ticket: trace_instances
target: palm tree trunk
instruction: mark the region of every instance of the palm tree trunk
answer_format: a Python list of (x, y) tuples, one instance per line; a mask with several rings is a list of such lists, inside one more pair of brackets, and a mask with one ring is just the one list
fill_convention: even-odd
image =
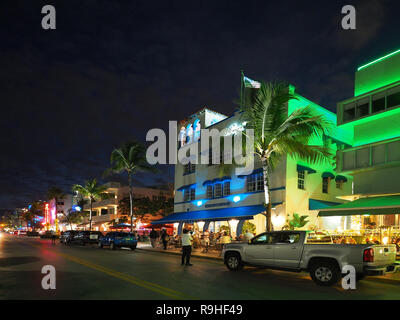
[(92, 200), (90, 197), (90, 209), (89, 224), (89, 231), (91, 231), (92, 227)]
[[(57, 205), (58, 201), (56, 197), (55, 198), (55, 219), (57, 219), (58, 209)], [(56, 230), (57, 232), (59, 231), (57, 230)]]
[(265, 199), (266, 211), (266, 231), (268, 232), (272, 231), (271, 212), (272, 211), (271, 196), (269, 186), (269, 176), (268, 167), (264, 161), (263, 164), (263, 170), (264, 190)]
[(132, 185), (132, 176), (130, 172), (128, 173), (129, 187), (130, 205), (130, 215), (131, 221), (130, 221), (131, 226), (130, 227), (132, 233), (133, 231), (133, 202)]

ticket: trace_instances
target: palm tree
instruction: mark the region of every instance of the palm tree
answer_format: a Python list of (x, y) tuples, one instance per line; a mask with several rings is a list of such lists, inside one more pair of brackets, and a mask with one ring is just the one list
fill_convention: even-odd
[(269, 187), (269, 177), (275, 166), (281, 157), (287, 154), (294, 158), (298, 158), (313, 163), (329, 160), (332, 155), (329, 149), (326, 145), (312, 145), (308, 144), (315, 139), (321, 139), (324, 134), (329, 132), (334, 125), (322, 115), (317, 113), (309, 106), (297, 109), (288, 116), (288, 107), (289, 101), (296, 98), (290, 91), (289, 85), (282, 83), (267, 83), (263, 82), (251, 102), (241, 104), (242, 118), (246, 125), (246, 129), (254, 129), (254, 153), (261, 161), (263, 172), (266, 213), (266, 227), (267, 231), (271, 231), (271, 197)]
[(88, 198), (89, 200), (90, 205), (89, 222), (89, 229), (91, 232), (92, 226), (92, 205), (93, 201), (96, 201), (107, 197), (107, 194), (105, 192), (107, 188), (106, 186), (98, 185), (97, 180), (95, 179), (91, 179), (93, 180), (86, 181), (84, 186), (77, 184), (73, 185), (72, 190), (75, 192), (79, 193), (84, 197)]
[(56, 215), (57, 217), (58, 209), (58, 200), (63, 198), (65, 197), (65, 193), (58, 187), (56, 186), (52, 186), (54, 187), (50, 187), (47, 192), (47, 197), (49, 200), (54, 199), (55, 201), (55, 207)]
[(118, 148), (114, 149), (111, 153), (110, 161), (112, 166), (110, 169), (106, 170), (106, 174), (110, 172), (114, 173), (118, 173), (127, 172), (128, 176), (129, 192), (130, 206), (131, 228), (131, 232), (133, 232), (133, 202), (132, 183), (132, 179), (133, 175), (140, 171), (155, 171), (153, 167), (148, 164), (145, 157), (145, 147), (141, 143), (134, 141), (130, 141), (123, 144)]

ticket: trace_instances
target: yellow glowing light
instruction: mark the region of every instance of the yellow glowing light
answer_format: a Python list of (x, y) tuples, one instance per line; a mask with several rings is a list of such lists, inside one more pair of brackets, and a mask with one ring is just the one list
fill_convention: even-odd
[(197, 223), (200, 230), (201, 231), (202, 231), (205, 223), (206, 222), (200, 221)]
[(272, 222), (275, 227), (282, 227), (284, 225), (285, 221), (285, 217), (281, 215), (273, 215), (272, 218)]

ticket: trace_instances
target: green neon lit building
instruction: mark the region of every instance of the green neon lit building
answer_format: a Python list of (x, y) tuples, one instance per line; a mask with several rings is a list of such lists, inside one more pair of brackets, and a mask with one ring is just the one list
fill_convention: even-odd
[[(353, 176), (353, 198), (371, 196), (383, 196), (394, 195), (400, 198), (400, 49), (372, 61), (358, 68), (355, 74), (355, 96), (337, 103), (337, 123), (339, 128), (346, 133), (346, 141), (349, 145), (342, 145), (337, 152), (337, 172), (343, 174), (349, 174)], [(392, 210), (391, 214), (379, 216), (380, 225), (399, 225), (400, 207)], [(363, 211), (363, 216), (369, 213)]]

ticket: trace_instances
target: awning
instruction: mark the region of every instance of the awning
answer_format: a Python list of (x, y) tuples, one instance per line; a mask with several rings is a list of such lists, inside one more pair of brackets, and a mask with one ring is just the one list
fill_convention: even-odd
[(253, 218), (253, 216), (265, 211), (265, 207), (262, 205), (256, 205), (254, 206), (249, 206), (230, 208), (207, 210), (196, 211), (175, 213), (156, 221), (151, 222), (151, 224), (160, 224), (181, 222), (185, 222), (190, 223), (198, 221), (224, 221), (232, 219), (243, 219), (247, 220)]
[(316, 173), (316, 170), (313, 169), (299, 164), (297, 164), (297, 172), (302, 172), (307, 171), (309, 174)]
[(347, 178), (341, 175), (337, 175), (339, 176), (336, 176), (335, 181), (338, 182), (347, 182)]
[[(212, 185), (212, 181), (210, 180), (206, 180), (203, 184), (203, 186)], [(179, 192), (179, 189), (178, 190)]]
[(231, 177), (227, 176), (225, 176), (221, 178), (217, 178), (213, 180), (212, 179), (212, 183), (216, 183), (221, 182), (230, 181), (231, 179)]
[(253, 170), (251, 174), (247, 175), (238, 175), (238, 178), (242, 178), (241, 179), (245, 178), (250, 175), (261, 173), (263, 173), (263, 168), (259, 168), (254, 170)]
[(400, 195), (394, 195), (392, 196), (386, 196), (368, 197), (362, 198), (343, 204), (320, 210), (318, 216), (338, 216), (361, 215), (370, 215), (393, 214), (400, 214)]
[(183, 191), (183, 190), (191, 188), (196, 186), (196, 184), (189, 184), (191, 185), (187, 185), (181, 186), (181, 187), (176, 190), (178, 191)]
[(310, 197), (309, 202), (309, 210), (316, 210), (323, 209), (338, 205), (342, 204), (342, 203), (326, 201), (325, 200), (311, 199)]
[(329, 178), (333, 179), (336, 177), (330, 172), (323, 172), (322, 177), (323, 178)]

